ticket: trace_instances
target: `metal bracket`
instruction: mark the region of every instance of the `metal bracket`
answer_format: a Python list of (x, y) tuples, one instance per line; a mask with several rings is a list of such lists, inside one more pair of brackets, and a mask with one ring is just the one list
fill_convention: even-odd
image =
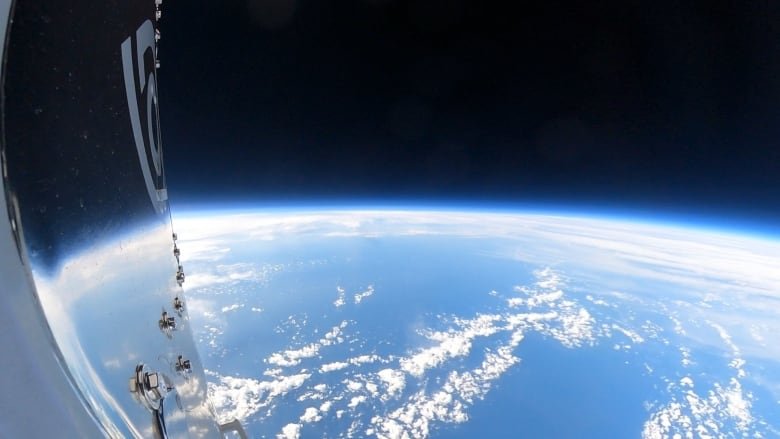
[(175, 367), (178, 372), (188, 373), (191, 372), (191, 364), (190, 360), (186, 359), (184, 359), (182, 355), (179, 355), (176, 362)]
[(160, 319), (158, 323), (161, 330), (168, 332), (172, 331), (176, 329), (176, 324), (174, 316), (169, 316), (167, 312), (163, 311)]
[(150, 410), (155, 411), (159, 410), (161, 402), (165, 397), (173, 388), (172, 383), (163, 375), (157, 372), (151, 371), (145, 364), (141, 363), (136, 366), (134, 374), (129, 383), (130, 391), (135, 394), (139, 402)]
[(178, 268), (176, 275), (176, 280), (179, 286), (180, 286), (184, 283), (185, 279), (185, 273), (184, 273), (182, 265), (179, 265)]
[(184, 303), (178, 296), (174, 298), (173, 302), (173, 306), (176, 312), (180, 315), (184, 309)]

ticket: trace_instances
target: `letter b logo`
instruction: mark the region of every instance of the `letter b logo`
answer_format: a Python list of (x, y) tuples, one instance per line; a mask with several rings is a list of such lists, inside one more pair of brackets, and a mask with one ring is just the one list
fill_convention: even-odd
[[(133, 57), (132, 44), (132, 37), (128, 37), (121, 46), (125, 87), (133, 134), (144, 179), (152, 203), (157, 213), (162, 213), (166, 210), (167, 190), (160, 182), (163, 173), (161, 148), (159, 144), (159, 131), (157, 113), (158, 109), (155, 70), (156, 50), (154, 34), (154, 27), (151, 20), (147, 20), (136, 30), (136, 51)], [(145, 112), (146, 138), (142, 129), (142, 120), (138, 102), (145, 97)], [(145, 55), (150, 49), (152, 54), (151, 71), (146, 75)], [(149, 154), (151, 154), (151, 168), (149, 162)], [(148, 153), (146, 145), (147, 140), (149, 144)], [(139, 82), (136, 86), (136, 77)]]

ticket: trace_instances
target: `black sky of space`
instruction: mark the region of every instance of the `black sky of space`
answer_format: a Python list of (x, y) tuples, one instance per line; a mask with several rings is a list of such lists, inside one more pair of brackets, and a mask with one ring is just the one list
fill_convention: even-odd
[(451, 0), (231, 0), (219, 2), (169, 1), (163, 5), (160, 81), (161, 117), (169, 188), (179, 200), (440, 199), (624, 203), (735, 210), (747, 215), (780, 215), (780, 2), (703, 1), (500, 2)]

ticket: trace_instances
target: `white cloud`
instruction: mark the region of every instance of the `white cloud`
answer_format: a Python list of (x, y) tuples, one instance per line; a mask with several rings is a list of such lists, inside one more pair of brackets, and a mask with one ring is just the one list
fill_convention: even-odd
[(463, 402), (453, 399), (451, 394), (444, 391), (438, 391), (429, 396), (423, 391), (419, 391), (412, 396), (407, 403), (383, 416), (374, 416), (371, 421), (379, 438), (425, 438), (429, 436), (431, 422), (435, 421), (451, 423), (461, 423), (467, 421), (469, 417), (465, 414)]
[(737, 376), (740, 378), (746, 377), (746, 373), (743, 367), (747, 362), (742, 358), (742, 354), (740, 349), (733, 341), (731, 336), (724, 327), (713, 322), (709, 321), (708, 323), (716, 330), (726, 346), (732, 351), (733, 358), (729, 363), (730, 367), (737, 370)]
[[(735, 369), (736, 376), (729, 379), (728, 384), (717, 382), (703, 396), (693, 391), (694, 381), (688, 376), (679, 379), (679, 386), (669, 382), (668, 388), (672, 395), (671, 401), (653, 413), (644, 426), (643, 437), (647, 439), (665, 437), (672, 435), (707, 437), (720, 437), (723, 431), (738, 431), (743, 436), (755, 435), (753, 430), (754, 418), (751, 412), (753, 397), (752, 393), (743, 391), (742, 385), (739, 379), (746, 376), (744, 369), (745, 361), (742, 357), (740, 348), (734, 343), (733, 338), (723, 326), (711, 321), (706, 321), (716, 331), (726, 347), (731, 351), (732, 358), (728, 362), (729, 367)], [(682, 365), (687, 366), (691, 365), (689, 348), (681, 347)]]
[[(555, 290), (543, 293), (544, 294), (536, 294), (524, 300), (516, 298), (514, 300), (510, 299), (510, 306), (516, 306), (523, 305), (530, 309), (556, 301), (563, 297), (563, 291), (556, 289)], [(520, 292), (526, 292), (527, 286), (516, 290)]]
[(687, 380), (679, 389), (679, 395), (670, 402), (654, 412), (644, 426), (642, 437), (646, 439), (664, 438), (679, 435), (683, 437), (720, 437), (724, 431), (735, 431), (746, 437), (750, 435), (753, 419), (751, 410), (753, 396), (744, 392), (740, 383), (736, 378), (732, 378), (726, 388), (718, 383), (703, 396), (696, 393), (690, 387)]
[(310, 378), (311, 374), (303, 373), (287, 376), (280, 376), (270, 381), (262, 381), (251, 378), (244, 378), (220, 375), (214, 372), (208, 374), (217, 379), (216, 383), (208, 382), (209, 397), (223, 421), (234, 419), (244, 420), (260, 410), (269, 407), (276, 398), (281, 397), (293, 390), (299, 388)]
[(602, 299), (597, 299), (592, 296), (593, 295), (588, 294), (587, 296), (586, 294), (586, 299), (596, 305), (610, 307), (611, 305), (606, 301)]
[(644, 338), (640, 334), (635, 331), (628, 329), (616, 324), (612, 324), (612, 328), (624, 334), (628, 338), (635, 344), (644, 343)]
[(324, 384), (319, 384), (312, 387), (304, 393), (297, 397), (297, 401), (301, 402), (308, 400), (321, 400), (325, 398), (325, 391), (327, 390), (327, 386)]
[(205, 287), (210, 287), (222, 284), (232, 284), (241, 281), (253, 281), (262, 283), (266, 282), (274, 274), (284, 269), (284, 266), (280, 264), (269, 264), (259, 265), (246, 263), (226, 264), (214, 264), (208, 261), (199, 261), (199, 263), (195, 263), (194, 269), (189, 269), (192, 265), (185, 265), (187, 276), (184, 285), (185, 290), (189, 292), (195, 291)]
[(179, 245), (181, 253), (180, 259), (184, 262), (196, 260), (201, 261), (215, 262), (224, 258), (230, 252), (230, 248), (225, 246), (223, 240), (208, 238), (204, 239), (188, 239)]
[[(422, 389), (409, 398), (405, 404), (383, 416), (374, 416), (371, 421), (378, 437), (395, 438), (426, 438), (429, 434), (431, 422), (462, 423), (468, 420), (466, 409), (467, 405), (473, 404), (474, 400), (483, 398), (490, 388), (492, 382), (496, 380), (512, 366), (520, 361), (511, 352), (521, 340), (521, 336), (512, 336), (510, 342), (493, 352), (487, 351), (483, 361), (478, 368), (462, 373), (452, 371), (440, 389), (428, 394)], [(391, 385), (402, 386), (398, 372), (388, 369), (379, 372)]]
[(351, 398), (350, 402), (348, 405), (348, 407), (353, 409), (357, 407), (360, 404), (366, 401), (367, 397), (363, 395), (359, 395), (361, 396), (356, 396)]
[(349, 363), (343, 362), (333, 362), (335, 363), (330, 363), (322, 365), (319, 369), (320, 373), (325, 373), (343, 369), (349, 366)]
[(309, 423), (321, 421), (322, 417), (318, 409), (314, 407), (307, 407), (303, 415), (300, 416), (300, 421), (304, 423)]
[(693, 362), (691, 359), (691, 352), (689, 348), (682, 346), (679, 349), (679, 350), (681, 354), (681, 363), (683, 367), (687, 367), (693, 364)]
[(276, 377), (280, 376), (283, 372), (283, 368), (274, 368), (272, 369), (268, 369), (263, 372), (263, 375), (272, 377)]
[(268, 363), (284, 367), (288, 367), (297, 365), (301, 363), (302, 359), (314, 357), (319, 354), (319, 349), (323, 346), (319, 343), (312, 343), (297, 349), (293, 349), (275, 353), (273, 354), (267, 359)]
[(221, 310), (222, 313), (225, 313), (236, 310), (243, 307), (245, 305), (236, 303), (231, 305), (222, 307)]
[(299, 439), (300, 435), (301, 425), (299, 424), (291, 423), (284, 426), (281, 433), (276, 437), (279, 439)]
[(297, 349), (291, 349), (271, 354), (267, 360), (268, 363), (283, 367), (289, 367), (299, 365), (303, 359), (315, 357), (319, 354), (320, 348), (344, 342), (341, 336), (342, 330), (348, 325), (347, 321), (343, 321), (340, 325), (335, 326), (329, 331), (319, 341), (309, 344)]
[(513, 308), (520, 307), (524, 306), (525, 302), (525, 299), (516, 297), (514, 297), (506, 300), (509, 307)]
[(364, 299), (374, 294), (374, 289), (373, 285), (369, 285), (366, 290), (355, 294), (354, 297), (354, 303), (357, 304), (361, 303)]
[(337, 299), (333, 302), (334, 306), (338, 308), (343, 306), (346, 304), (346, 300), (345, 289), (339, 286), (336, 287), (338, 294)]
[(492, 335), (501, 329), (494, 324), (501, 320), (501, 316), (484, 314), (470, 320), (459, 320), (457, 322), (464, 328), (460, 331), (432, 332), (426, 336), (430, 339), (440, 343), (432, 347), (423, 349), (411, 356), (400, 360), (401, 369), (408, 373), (419, 377), (429, 368), (437, 367), (451, 358), (468, 355), (473, 341), (476, 337), (484, 337)]
[(358, 366), (371, 363), (380, 362), (387, 363), (390, 359), (385, 359), (375, 354), (363, 355), (347, 359), (344, 361), (340, 361), (324, 364), (319, 368), (320, 373), (326, 373), (344, 369), (350, 366)]
[(551, 328), (552, 335), (567, 347), (580, 347), (584, 342), (588, 342), (592, 343), (594, 339), (592, 329), (593, 320), (589, 312), (584, 308), (580, 308), (576, 313), (568, 314), (563, 314), (560, 316), (561, 328)]
[(349, 359), (348, 362), (353, 365), (358, 365), (377, 362), (382, 362), (386, 361), (379, 356), (375, 354), (369, 355), (362, 355), (355, 357)]
[(352, 380), (346, 379), (348, 380), (344, 380), (344, 383), (349, 391), (351, 392), (355, 392), (361, 390), (363, 387), (363, 383)]
[(403, 390), (406, 384), (405, 374), (399, 371), (387, 368), (389, 369), (384, 369), (378, 372), (377, 375), (386, 387), (386, 394), (382, 397), (385, 399), (399, 395)]

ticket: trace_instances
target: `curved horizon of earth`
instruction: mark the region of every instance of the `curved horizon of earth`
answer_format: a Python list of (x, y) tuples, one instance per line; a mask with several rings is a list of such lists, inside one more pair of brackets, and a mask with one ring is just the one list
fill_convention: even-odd
[(190, 320), (209, 380), (209, 395), (222, 420), (241, 419), (251, 437), (378, 437), (382, 438), (473, 437), (780, 437), (780, 241), (700, 229), (571, 216), (467, 211), (325, 210), (320, 211), (256, 212), (189, 211), (174, 218), (188, 280), (184, 283)]

